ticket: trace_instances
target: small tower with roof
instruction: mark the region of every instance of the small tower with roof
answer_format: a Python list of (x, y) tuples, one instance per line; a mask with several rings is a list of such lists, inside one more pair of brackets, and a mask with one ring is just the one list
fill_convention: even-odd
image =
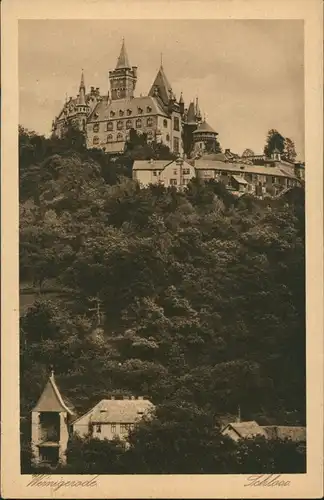
[(84, 132), (86, 131), (86, 127), (87, 117), (90, 111), (90, 107), (86, 104), (86, 90), (84, 80), (84, 74), (82, 69), (78, 98), (77, 98), (75, 107), (78, 120), (79, 129)]
[(217, 141), (217, 137), (218, 133), (207, 123), (206, 119), (204, 119), (193, 133), (194, 149), (197, 153), (198, 151), (205, 152), (215, 152), (216, 143)]
[(271, 156), (272, 160), (280, 162), (281, 160), (281, 154), (278, 148), (275, 148), (272, 153)]
[(32, 411), (31, 426), (31, 442), (34, 464), (46, 463), (52, 466), (66, 463), (66, 453), (69, 436), (69, 430), (71, 419), (74, 414), (70, 404), (62, 396), (57, 386), (54, 375), (54, 371), (52, 370), (46, 385), (37, 403)]
[(109, 72), (109, 76), (111, 91), (111, 99), (112, 101), (120, 99), (130, 98), (134, 98), (134, 92), (137, 80), (137, 67), (130, 65), (126, 49), (125, 41), (123, 37), (122, 44), (120, 54), (117, 61), (116, 68)]

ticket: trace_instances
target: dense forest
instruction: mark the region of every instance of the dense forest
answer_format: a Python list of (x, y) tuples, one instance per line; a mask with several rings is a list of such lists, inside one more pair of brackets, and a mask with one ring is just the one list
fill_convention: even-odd
[(21, 353), (21, 427), (24, 457), (28, 456), (30, 411), (41, 393), (52, 365), (62, 392), (73, 404), (77, 413), (82, 414), (101, 399), (114, 395), (133, 395), (148, 397), (157, 407), (156, 419), (140, 424), (131, 435), (131, 447), (127, 452), (117, 443), (72, 441), (69, 452), (70, 471), (186, 473), (243, 472), (284, 472), (283, 463), (290, 473), (305, 470), (305, 457), (294, 443), (267, 443), (257, 440), (236, 446), (219, 434), (219, 423), (224, 416), (235, 415), (240, 405), (243, 420), (257, 420), (259, 424), (305, 425), (305, 272), (304, 191), (298, 187), (278, 199), (260, 200), (247, 195), (239, 199), (231, 195), (220, 182), (192, 180), (184, 191), (156, 186), (141, 189), (130, 177), (133, 159), (172, 158), (171, 152), (159, 144), (150, 145), (133, 135), (122, 157), (112, 158), (99, 151), (86, 149), (82, 135), (72, 130), (63, 139), (47, 138), (19, 128), (20, 192), (20, 279), (22, 288), (33, 290), (37, 296), (32, 306), (23, 312), (20, 323)]

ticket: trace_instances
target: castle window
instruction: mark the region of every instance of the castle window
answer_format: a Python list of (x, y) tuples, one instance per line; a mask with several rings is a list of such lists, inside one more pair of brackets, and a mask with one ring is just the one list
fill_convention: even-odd
[(123, 121), (118, 121), (117, 124), (117, 128), (118, 130), (122, 130), (123, 128)]
[(141, 114), (143, 113), (143, 109), (139, 107), (138, 108), (138, 113)]
[(107, 142), (112, 142), (113, 140), (113, 135), (112, 134), (108, 134), (107, 138)]
[(129, 117), (132, 113), (132, 110), (131, 109), (127, 109), (127, 114)]
[(111, 117), (115, 116), (115, 112), (114, 111), (110, 111), (110, 115)]
[(113, 122), (111, 121), (110, 120), (107, 124), (107, 130), (109, 131), (113, 130)]
[(116, 432), (116, 424), (114, 423), (112, 424), (111, 425), (111, 431), (114, 435)]
[(147, 125), (148, 127), (152, 127), (153, 125), (153, 120), (150, 116), (148, 119), (147, 117)]
[(153, 137), (153, 133), (150, 129), (147, 133), (147, 137), (148, 139), (152, 139)]
[(94, 113), (94, 117), (97, 118), (99, 117), (98, 113)]
[(146, 106), (148, 107), (146, 108), (148, 113), (152, 112), (152, 108), (150, 106)]
[(117, 141), (123, 141), (123, 135), (120, 133), (118, 133), (117, 136)]
[(127, 120), (126, 123), (126, 127), (127, 129), (131, 129), (132, 127), (132, 120)]
[(119, 116), (123, 116), (124, 115), (124, 111), (122, 110), (119, 111)]
[(166, 119), (165, 118), (163, 121), (163, 125), (166, 129), (168, 125), (168, 123)]
[(174, 152), (178, 153), (179, 151), (179, 139), (175, 137), (174, 139), (173, 146)]
[(99, 144), (99, 137), (98, 136), (94, 136), (93, 139), (93, 144), (95, 145)]
[(136, 128), (141, 128), (142, 126), (142, 120), (141, 119), (137, 119), (136, 122)]
[(180, 130), (179, 119), (178, 117), (174, 117), (174, 129), (175, 131), (179, 131)]
[(168, 133), (166, 136), (166, 139), (169, 143), (170, 139), (170, 135)]
[(93, 125), (93, 132), (99, 132), (99, 123), (97, 123)]

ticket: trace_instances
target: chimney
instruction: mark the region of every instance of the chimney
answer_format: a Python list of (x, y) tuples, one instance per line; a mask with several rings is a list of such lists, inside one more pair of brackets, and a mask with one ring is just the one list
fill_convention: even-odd
[(241, 421), (241, 409), (239, 404), (238, 409), (238, 413), (236, 421), (238, 423), (242, 422)]

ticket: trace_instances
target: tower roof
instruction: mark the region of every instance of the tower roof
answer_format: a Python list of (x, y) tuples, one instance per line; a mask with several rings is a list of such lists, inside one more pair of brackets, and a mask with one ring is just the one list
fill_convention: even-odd
[(201, 119), (201, 113), (198, 101), (198, 97), (196, 98), (195, 113), (197, 118)]
[(124, 38), (123, 37), (122, 45), (121, 49), (120, 54), (117, 61), (116, 69), (131, 68), (128, 57), (126, 49), (125, 44)]
[(170, 95), (170, 91), (172, 91), (172, 88), (165, 74), (163, 66), (161, 65), (154, 81), (150, 90), (149, 95), (150, 96), (154, 97), (155, 95), (155, 89), (157, 86), (159, 93), (159, 95), (165, 105), (168, 104)]
[(52, 372), (44, 389), (33, 411), (46, 412), (66, 412), (73, 416), (73, 412), (67, 405), (64, 401), (56, 384), (54, 377), (54, 373)]
[(193, 133), (197, 133), (206, 132), (212, 133), (216, 135), (217, 135), (217, 132), (204, 120)]
[(190, 124), (196, 124), (195, 108), (194, 103), (194, 102), (190, 102), (188, 109), (187, 116), (187, 123)]
[(81, 73), (81, 78), (79, 90), (79, 95), (78, 104), (83, 106), (86, 104), (85, 99), (85, 89), (84, 76), (83, 69)]

